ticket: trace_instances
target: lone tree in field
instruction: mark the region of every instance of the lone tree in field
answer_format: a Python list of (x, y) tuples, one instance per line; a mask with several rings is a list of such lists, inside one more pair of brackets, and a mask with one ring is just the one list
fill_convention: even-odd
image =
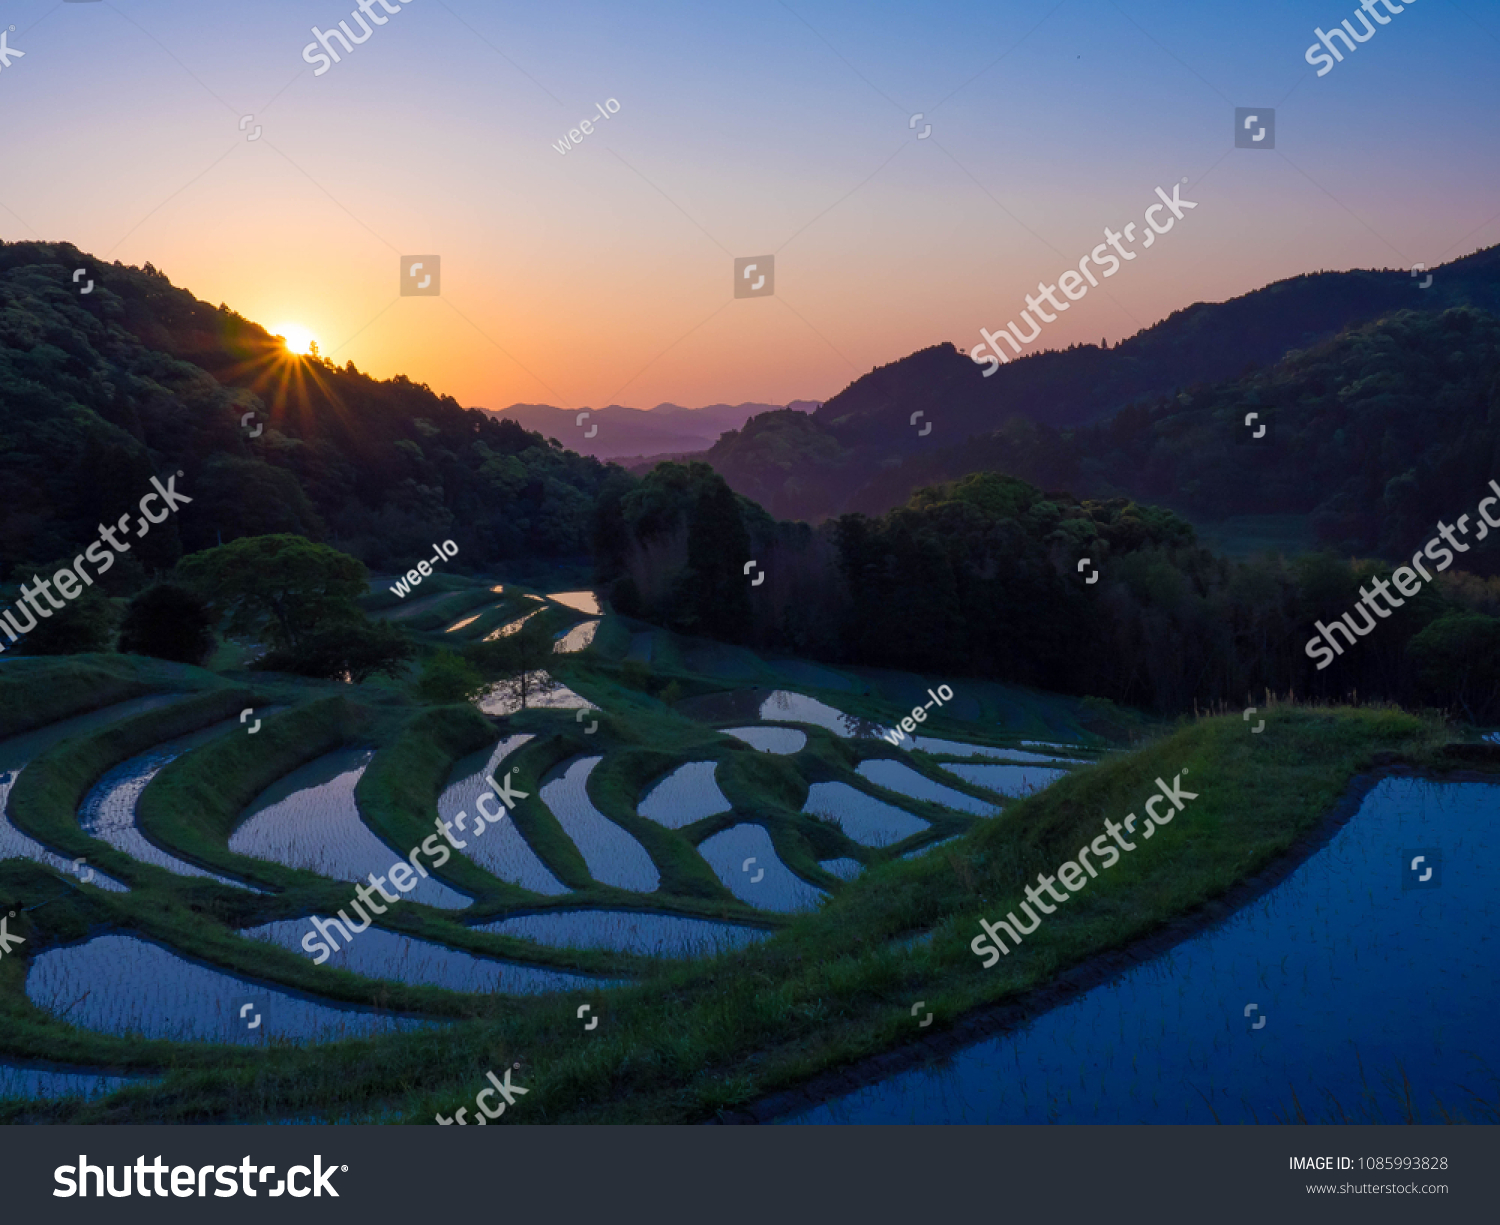
[(556, 659), (551, 629), (542, 623), (548, 619), (544, 616), (531, 616), (516, 633), (473, 645), (465, 654), (485, 678), (497, 678), (496, 695), (523, 711), (529, 703), (561, 686), (547, 670)]
[(202, 596), (226, 632), (248, 634), (276, 648), (293, 649), (320, 628), (340, 622), (362, 622), (364, 618), (354, 601), (368, 590), (368, 573), (362, 561), (290, 533), (246, 538), (184, 557), (176, 570), (181, 581)]

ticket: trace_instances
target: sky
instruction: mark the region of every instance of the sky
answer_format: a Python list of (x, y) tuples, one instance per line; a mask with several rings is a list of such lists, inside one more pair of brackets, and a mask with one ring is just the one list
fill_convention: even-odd
[[(0, 21), (12, 57), (0, 57), (0, 239), (69, 241), (99, 260), (155, 265), (197, 296), (267, 325), (305, 327), (328, 358), (382, 378), (401, 373), (474, 407), (543, 402), (564, 407), (825, 400), (871, 369), (943, 340), (969, 351), (1038, 292), (1174, 187), (1199, 207), (1046, 328), (1034, 348), (1121, 339), (1197, 301), (1220, 301), (1309, 270), (1436, 265), (1500, 241), (1500, 4), (1495, 0), (1412, 0), (1321, 78), (1303, 56), (1315, 34), (1354, 17), (1356, 0), (1267, 0), (1253, 5), (1181, 0), (998, 0), (962, 2), (494, 3), (490, 0), (384, 0), (368, 39), (319, 71), (302, 50), (342, 19), (359, 36), (353, 0), (4, 0)], [(1274, 148), (1235, 148), (1236, 107), (1275, 111)], [(735, 297), (735, 259), (775, 256), (770, 296)], [(437, 296), (401, 294), (405, 267), (431, 254), (441, 257)]]

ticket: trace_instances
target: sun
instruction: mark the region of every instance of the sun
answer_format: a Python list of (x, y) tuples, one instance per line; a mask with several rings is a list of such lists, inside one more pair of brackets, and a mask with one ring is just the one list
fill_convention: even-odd
[(296, 355), (307, 355), (315, 342), (313, 334), (302, 325), (288, 322), (276, 325), (272, 330), (284, 339), (286, 351)]

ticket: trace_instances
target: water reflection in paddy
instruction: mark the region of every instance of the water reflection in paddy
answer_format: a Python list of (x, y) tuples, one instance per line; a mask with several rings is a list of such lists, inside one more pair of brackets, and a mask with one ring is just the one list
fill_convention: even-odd
[(843, 880), (848, 881), (854, 879), (863, 869), (863, 865), (860, 861), (850, 858), (838, 858), (819, 862), (819, 866), (833, 875)]
[(598, 616), (602, 611), (598, 598), (594, 592), (585, 590), (551, 593), (546, 594), (548, 599), (583, 613)]
[[(1335, 838), (1266, 895), (1173, 950), (1043, 1015), (1018, 1032), (976, 1044), (946, 1059), (942, 1069), (907, 1072), (802, 1115), (802, 1122), (1125, 1123), (1264, 1123), (1295, 1116), (1294, 1093), (1310, 1121), (1336, 1121), (1340, 1109), (1361, 1120), (1367, 1091), (1375, 1095), (1388, 1122), (1404, 1117), (1394, 1101), (1404, 1074), (1422, 1120), (1438, 1121), (1438, 1103), (1461, 1114), (1472, 1109), (1471, 1088), (1493, 1103), (1493, 1074), (1500, 1065), (1500, 962), (1491, 949), (1500, 907), (1500, 787), (1389, 777), (1378, 784)], [(1435, 882), (1422, 883), (1408, 865), (1417, 854), (1441, 851)]]
[(0, 1099), (15, 1099), (36, 1100), (70, 1097), (92, 1098), (107, 1095), (141, 1078), (112, 1075), (96, 1071), (59, 1070), (3, 1061), (0, 1065)]
[(903, 763), (888, 759), (875, 759), (860, 763), (856, 770), (859, 775), (882, 787), (913, 798), (930, 801), (960, 811), (982, 816), (992, 816), (1000, 811), (999, 807), (935, 782)]
[(807, 740), (806, 734), (798, 729), (771, 727), (741, 727), (724, 729), (725, 734), (732, 736), (761, 751), (783, 755), (795, 754), (805, 747)]
[[(525, 695), (526, 709), (598, 709), (595, 705), (560, 682), (555, 682), (546, 671), (531, 674), (535, 687)], [(521, 697), (504, 682), (500, 682), (484, 693), (476, 702), (478, 709), (488, 715), (509, 716), (522, 709)]]
[[(172, 761), (239, 727), (237, 720), (230, 719), (159, 745), (120, 764), (105, 773), (86, 796), (79, 810), (79, 824), (88, 835), (102, 840), (139, 862), (151, 864), (181, 876), (212, 879), (229, 886), (261, 893), (265, 891), (202, 868), (181, 859), (150, 842), (137, 823), (137, 805), (142, 794), (151, 781)], [(283, 708), (270, 706), (259, 713), (267, 717)]]
[[(343, 881), (365, 881), (371, 873), (381, 878), (406, 855), (389, 847), (362, 822), (355, 798), (355, 789), (374, 753), (370, 749), (338, 749), (294, 771), (269, 789), (249, 808), (247, 817), (229, 839), (229, 850)], [(472, 901), (431, 876), (420, 878), (404, 898), (441, 908), (462, 909)]]
[[(492, 749), (473, 754), (456, 763), (450, 776), (451, 781), (438, 800), (438, 811), (443, 820), (455, 822), (454, 839), (467, 844), (457, 852), (502, 880), (544, 895), (554, 896), (568, 892), (528, 844), (512, 820), (485, 821), (477, 836), (472, 835), (477, 813), (495, 813), (500, 806), (489, 783), (505, 758), (535, 737), (525, 734), (504, 738)], [(484, 795), (490, 796), (483, 810), (477, 806)], [(466, 817), (463, 826), (456, 825), (460, 812)]]
[(863, 845), (873, 847), (887, 846), (929, 829), (930, 825), (912, 814), (840, 782), (812, 783), (803, 811), (834, 820), (848, 837)]
[(698, 851), (728, 889), (741, 900), (759, 909), (788, 912), (815, 908), (827, 894), (794, 874), (777, 856), (768, 833), (761, 825), (741, 824), (716, 834), (699, 844)]
[(699, 957), (741, 947), (774, 934), (764, 929), (663, 913), (595, 909), (528, 914), (475, 926), (475, 930), (523, 938), (554, 947), (585, 949), (605, 949), (616, 952), (673, 957)]
[(36, 757), (68, 738), (87, 735), (117, 722), (169, 704), (186, 695), (180, 694), (156, 694), (133, 699), (65, 720), (0, 742), (0, 859), (23, 858), (40, 863), (69, 876), (89, 877), (88, 883), (111, 892), (126, 892), (127, 886), (86, 865), (74, 871), (71, 860), (51, 851), (15, 826), (8, 812), (9, 798), (22, 772)]
[(587, 778), (602, 757), (581, 757), (568, 764), (540, 789), (540, 799), (553, 814), (581, 853), (591, 876), (602, 883), (640, 892), (652, 892), (660, 886), (659, 874), (649, 855), (636, 839), (596, 809), (587, 796)]
[(968, 782), (1008, 797), (1019, 797), (1041, 791), (1069, 772), (1064, 770), (1031, 766), (982, 764), (943, 763), (941, 768)]
[(655, 784), (639, 803), (638, 810), (641, 815), (672, 829), (679, 829), (707, 817), (730, 811), (732, 806), (717, 785), (715, 778), (716, 763), (712, 761), (686, 763)]
[[(493, 959), (372, 926), (345, 942), (338, 929), (327, 925), (338, 920), (319, 916), (341, 946), (321, 964), (369, 977), (445, 988), (453, 991), (479, 993), (535, 994), (601, 986), (602, 980), (581, 975)], [(309, 957), (301, 942), (314, 928), (314, 916), (301, 919), (278, 921), (244, 930), (244, 936), (267, 941)]]
[(554, 652), (565, 654), (581, 652), (593, 642), (601, 622), (597, 620), (590, 620), (575, 626), (557, 640), (554, 646)]
[[(48, 950), (33, 958), (24, 988), (32, 1003), (71, 1024), (99, 1032), (167, 1040), (254, 1043), (280, 1039), (294, 1042), (327, 1041), (415, 1027), (425, 1022), (371, 1011), (332, 1005), (259, 984), (185, 958), (154, 943), (123, 934), (105, 934), (82, 943)], [(245, 1002), (253, 1004), (242, 1021), (239, 1013)], [(249, 1023), (258, 1015), (262, 1022), (251, 1029)]]

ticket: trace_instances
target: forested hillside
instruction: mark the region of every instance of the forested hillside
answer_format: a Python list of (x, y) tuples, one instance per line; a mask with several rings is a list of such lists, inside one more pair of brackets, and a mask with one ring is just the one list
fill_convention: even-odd
[[(151, 473), (184, 472), (176, 487), (192, 498), (195, 514), (166, 522), (124, 560), (151, 569), (169, 568), (179, 555), (245, 536), (289, 532), (334, 544), (378, 569), (403, 569), (447, 537), (462, 541), (461, 566), (518, 555), (586, 552), (591, 508), (606, 467), (399, 376), (384, 382), (319, 358), (290, 356), (264, 329), (229, 309), (203, 303), (156, 271), (103, 263), (66, 244), (0, 243), (0, 478), (7, 494), (0, 515), (0, 580), (76, 552), (148, 489)], [(94, 289), (85, 295), (72, 273), (85, 267)], [(125, 582), (135, 570), (125, 563), (115, 577)]]
[[(1433, 317), (1458, 307), (1500, 316), (1500, 248), (1490, 248), (1434, 270), (1427, 290), (1404, 272), (1360, 271), (1310, 274), (1283, 281), (1223, 303), (1196, 303), (1108, 349), (1088, 344), (1035, 353), (1001, 366), (990, 377), (954, 344), (939, 344), (873, 370), (852, 383), (805, 420), (785, 413), (766, 413), (726, 436), (703, 457), (737, 489), (779, 516), (814, 521), (854, 508), (877, 514), (899, 504), (919, 485), (995, 466), (994, 449), (974, 455), (975, 440), (1013, 423), (1017, 438), (1026, 436), (1026, 422), (1059, 432), (1100, 424), (1129, 405), (1166, 400), (1207, 387), (1234, 384), (1301, 351), (1323, 351), (1328, 341), (1412, 310)], [(1418, 359), (1428, 374), (1469, 378), (1446, 365), (1448, 350)], [(1076, 485), (1078, 494), (1103, 494), (1104, 486)], [(1338, 366), (1351, 355), (1337, 350), (1330, 358)], [(1079, 455), (1081, 470), (1098, 457)]]
[[(985, 435), (906, 462), (881, 474), (855, 498), (867, 513), (906, 497), (917, 487), (976, 469), (1002, 471), (1041, 485), (1092, 497), (1124, 496), (1168, 505), (1199, 521), (1238, 515), (1307, 514), (1316, 541), (1340, 552), (1397, 559), (1424, 543), (1436, 522), (1462, 514), (1500, 467), (1500, 316), (1458, 307), (1442, 313), (1405, 312), (1353, 330), (1245, 377), (1132, 404), (1105, 421), (1062, 431), (1020, 417)], [(1465, 562), (1480, 573), (1493, 573), (1496, 561), (1483, 553)]]

